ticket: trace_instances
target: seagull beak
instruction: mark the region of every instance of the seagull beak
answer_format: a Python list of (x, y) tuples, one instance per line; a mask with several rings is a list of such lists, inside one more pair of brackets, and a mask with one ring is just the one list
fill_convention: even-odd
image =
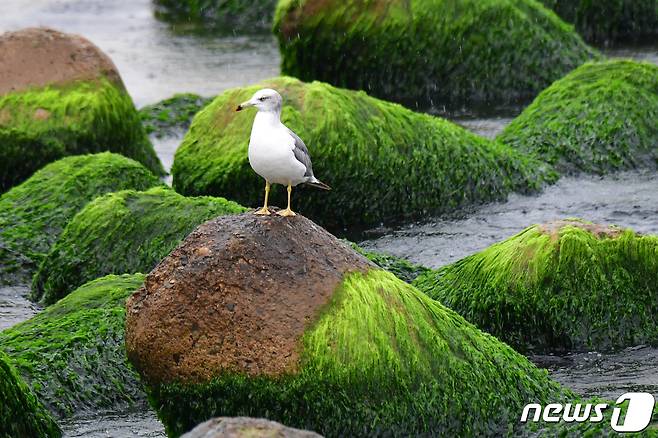
[(247, 107), (253, 106), (253, 105), (250, 101), (246, 101), (238, 105), (235, 111), (238, 112), (242, 110)]

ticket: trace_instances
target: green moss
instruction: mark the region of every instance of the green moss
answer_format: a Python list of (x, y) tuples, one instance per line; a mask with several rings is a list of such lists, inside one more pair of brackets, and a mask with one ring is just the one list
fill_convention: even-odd
[[(377, 225), (384, 221), (422, 217), (431, 214), (448, 212), (465, 205), (503, 199), (513, 190), (530, 191), (538, 189), (553, 176), (546, 166), (501, 144), (477, 136), (443, 119), (413, 112), (400, 106), (370, 97), (364, 93), (335, 88), (320, 82), (306, 83), (282, 76), (248, 88), (228, 90), (197, 114), (175, 157), (172, 170), (174, 189), (186, 195), (211, 195), (226, 196), (248, 206), (259, 206), (263, 201), (264, 181), (250, 168), (247, 150), (254, 112), (234, 112), (236, 105), (248, 98), (261, 87), (276, 88), (284, 97), (282, 120), (304, 140), (310, 150), (316, 177), (333, 187), (329, 193), (308, 187), (293, 191), (293, 208), (332, 230)], [(272, 205), (285, 205), (285, 189), (272, 193)]]
[(76, 82), (63, 86), (53, 86), (16, 92), (0, 96), (0, 191), (3, 191), (27, 178), (44, 165), (65, 156), (99, 152), (107, 150), (125, 155), (139, 161), (156, 174), (163, 175), (164, 171), (141, 125), (139, 117), (128, 94), (105, 79), (95, 82)]
[(551, 12), (533, 0), (412, 0), (408, 1), (358, 0), (280, 0), (275, 14), (274, 27), (278, 36), (282, 57), (282, 73), (306, 80), (322, 80), (341, 87), (364, 90), (377, 97), (404, 103), (412, 107), (506, 102), (531, 98), (551, 83), (589, 58), (597, 56), (572, 29)]
[(654, 42), (658, 36), (658, 0), (539, 0), (553, 10), (566, 21), (574, 24), (578, 32), (588, 41), (599, 44), (607, 44), (619, 42)]
[(655, 167), (658, 163), (658, 73), (658, 66), (647, 63), (619, 60), (585, 64), (543, 91), (528, 108), (508, 125), (497, 139), (524, 152), (528, 152), (554, 165), (562, 172), (583, 172), (604, 173), (608, 171), (646, 166)]
[(277, 0), (154, 0), (158, 7), (155, 14), (157, 18), (172, 23), (177, 30), (206, 30), (230, 33), (239, 32), (240, 34), (266, 32), (270, 30), (274, 11)]
[(144, 274), (108, 276), (86, 284), (31, 319), (0, 332), (0, 350), (4, 350), (10, 357), (11, 361), (43, 403), (60, 418), (86, 412), (96, 413), (101, 410), (122, 409), (144, 401), (145, 397), (137, 375), (127, 362), (124, 345), (125, 301), (144, 282)]
[(372, 270), (367, 274), (350, 274), (336, 292), (331, 302), (300, 341), (302, 350), (299, 371), (275, 377), (224, 374), (205, 384), (168, 383), (150, 388), (150, 399), (171, 436), (177, 436), (204, 420), (217, 415), (264, 417), (295, 427), (313, 430), (327, 436), (469, 436), (507, 434), (517, 422), (517, 417), (527, 400), (544, 400), (561, 398), (561, 389), (547, 377), (546, 371), (537, 369), (526, 359), (498, 340), (479, 331), (460, 317), (385, 271)]
[(451, 308), (479, 327), (520, 350), (548, 351), (563, 350), (608, 350), (658, 341), (658, 237), (637, 235), (632, 230), (601, 229), (580, 221), (567, 221), (549, 226), (533, 226), (506, 240), (446, 267), (419, 277), (414, 283), (420, 290)]
[(41, 299), (49, 305), (86, 282), (104, 275), (137, 272), (148, 272), (163, 258), (167, 255), (197, 226), (210, 219), (220, 215), (240, 213), (246, 210), (237, 204), (222, 198), (201, 197), (197, 198), (186, 198), (167, 188), (157, 187), (144, 192), (128, 190), (106, 195), (91, 202), (71, 220), (34, 277), (32, 296), (35, 300)]
[(419, 276), (431, 270), (424, 266), (414, 264), (403, 258), (393, 256), (384, 254), (367, 251), (352, 242), (347, 242), (354, 250), (365, 257), (379, 267), (392, 273), (397, 277), (405, 282), (410, 283)]
[(152, 105), (149, 105), (140, 109), (139, 113), (146, 130), (149, 134), (154, 133), (159, 137), (174, 134), (178, 132), (184, 132), (188, 129), (194, 115), (209, 103), (212, 99), (189, 93), (177, 94), (170, 98)]
[(23, 381), (12, 366), (11, 360), (0, 350), (0, 437), (5, 438), (28, 437), (61, 437), (61, 432), (50, 414), (36, 398), (29, 388)]
[(38, 265), (45, 256), (69, 220), (91, 200), (106, 193), (124, 189), (132, 189), (143, 190), (159, 184), (158, 179), (139, 163), (119, 155), (110, 153), (68, 157), (47, 165), (22, 184), (11, 189), (0, 197), (0, 283), (27, 283)]

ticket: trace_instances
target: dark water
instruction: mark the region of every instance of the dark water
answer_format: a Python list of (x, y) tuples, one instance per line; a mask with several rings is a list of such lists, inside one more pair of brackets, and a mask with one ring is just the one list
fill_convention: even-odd
[[(46, 26), (84, 35), (111, 56), (137, 106), (153, 103), (181, 92), (191, 92), (206, 96), (213, 96), (228, 88), (250, 84), (279, 74), (280, 57), (273, 36), (247, 37), (237, 32), (235, 36), (226, 37), (173, 34), (167, 25), (154, 19), (150, 0), (2, 0), (0, 8), (0, 32), (31, 26)], [(512, 195), (507, 202), (485, 206), (452, 219), (435, 219), (389, 231), (377, 238), (361, 243), (366, 248), (401, 256), (428, 266), (437, 267), (482, 249), (517, 232), (533, 223), (571, 216), (576, 216), (599, 222), (614, 223), (648, 233), (658, 233), (658, 175), (638, 172), (632, 172), (604, 178), (566, 178), (536, 197)], [(636, 348), (613, 354), (584, 353), (560, 357), (537, 356), (530, 359), (550, 369), (555, 379), (585, 395), (598, 395), (613, 398), (631, 389), (644, 390), (657, 394), (658, 349)], [(135, 411), (74, 418), (64, 421), (62, 426), (67, 437), (164, 437), (163, 426), (148, 407)], [(464, 112), (450, 117), (459, 124), (489, 138), (495, 137), (521, 109), (504, 108), (475, 114)], [(27, 287), (0, 288), (0, 330), (29, 318), (40, 309), (26, 299)], [(651, 47), (620, 49), (605, 52), (611, 56), (641, 59), (658, 64), (658, 44)], [(153, 141), (166, 169), (170, 168), (175, 151), (182, 138), (182, 133)]]
[(658, 399), (658, 349), (645, 346), (629, 347), (621, 352), (610, 354), (594, 352), (572, 354), (561, 356), (533, 356), (529, 358), (539, 366), (549, 369), (552, 377), (564, 385), (586, 397), (599, 396), (610, 400), (614, 400), (625, 392), (648, 392)]

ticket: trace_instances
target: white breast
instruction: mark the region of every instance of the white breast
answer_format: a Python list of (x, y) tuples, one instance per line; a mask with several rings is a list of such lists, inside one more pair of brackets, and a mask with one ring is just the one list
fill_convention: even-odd
[(307, 180), (304, 176), (306, 169), (304, 165), (295, 159), (293, 151), (294, 140), (284, 125), (280, 123), (277, 114), (260, 111), (256, 116), (252, 129), (248, 151), (249, 163), (256, 173), (271, 183), (295, 186)]

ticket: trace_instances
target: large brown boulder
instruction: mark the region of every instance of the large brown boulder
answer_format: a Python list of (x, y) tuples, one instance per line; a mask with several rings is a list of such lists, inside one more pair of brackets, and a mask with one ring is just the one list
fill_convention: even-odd
[(0, 94), (49, 85), (67, 83), (77, 80), (92, 80), (104, 77), (123, 88), (123, 84), (117, 69), (111, 59), (90, 41), (78, 35), (68, 34), (46, 28), (27, 28), (18, 31), (3, 33), (0, 37)]
[(140, 162), (155, 174), (163, 176), (164, 170), (143, 128), (140, 117), (112, 61), (97, 47), (83, 37), (44, 28), (30, 28), (0, 35), (0, 193), (23, 181), (45, 165), (65, 156), (107, 151), (118, 153)]
[(126, 346), (128, 357), (145, 381), (150, 400), (171, 437), (176, 437), (208, 419), (221, 416), (241, 416), (271, 419), (287, 426), (314, 431), (327, 436), (471, 436), (507, 434), (518, 425), (518, 414), (528, 400), (563, 400), (559, 386), (518, 353), (491, 336), (484, 334), (453, 312), (390, 273), (380, 269), (304, 217), (262, 217), (244, 214), (217, 218), (201, 225), (149, 274), (143, 287), (127, 301)]
[(244, 417), (218, 417), (207, 421), (199, 425), (189, 432), (183, 435), (182, 438), (254, 438), (258, 437), (273, 438), (321, 438), (322, 436), (314, 432), (291, 428), (284, 426), (279, 423), (264, 419)]
[(221, 369), (256, 375), (277, 375), (295, 370), (298, 362), (299, 341), (308, 325), (315, 320), (320, 309), (327, 304), (346, 273), (367, 270), (371, 262), (301, 215), (288, 219), (276, 216), (262, 217), (248, 213), (232, 217), (219, 217), (200, 226), (175, 250), (149, 274), (144, 286), (127, 302), (126, 343), (130, 359), (150, 382), (207, 381)]

